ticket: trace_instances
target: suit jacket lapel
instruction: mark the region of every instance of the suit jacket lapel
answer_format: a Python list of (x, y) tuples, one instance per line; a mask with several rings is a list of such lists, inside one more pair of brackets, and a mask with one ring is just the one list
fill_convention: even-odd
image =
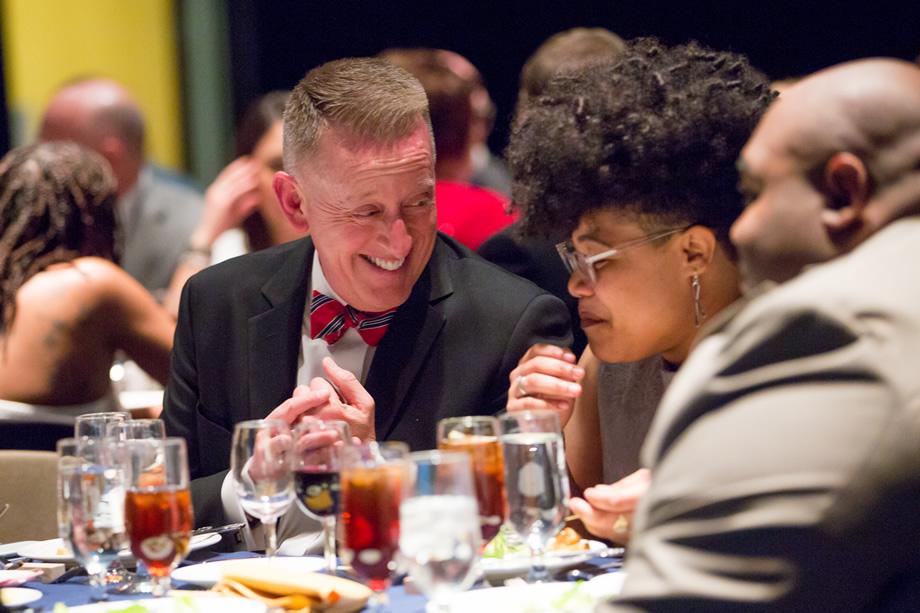
[(308, 238), (302, 240), (276, 274), (269, 279), (261, 289), (267, 308), (249, 319), (249, 351), (248, 355), (249, 387), (249, 418), (262, 418), (281, 402), (290, 396), (296, 384), (297, 363), (300, 350), (302, 324), (306, 305), (306, 297), (314, 251), (312, 241)]
[(383, 440), (389, 436), (400, 416), (406, 409), (406, 397), (427, 358), (430, 349), (445, 323), (445, 319), (437, 305), (439, 301), (451, 294), (453, 290), (448, 267), (450, 263), (446, 247), (438, 240), (427, 267), (416, 283), (409, 298), (397, 311), (387, 332), (377, 349), (365, 385), (376, 404), (375, 425), (377, 438)]

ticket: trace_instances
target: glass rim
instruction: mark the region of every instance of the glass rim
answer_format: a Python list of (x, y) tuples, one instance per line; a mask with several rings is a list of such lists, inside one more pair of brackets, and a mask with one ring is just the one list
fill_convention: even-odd
[(443, 424), (463, 424), (461, 425), (480, 423), (489, 423), (498, 421), (496, 415), (468, 415), (466, 416), (460, 416), (446, 417), (438, 420), (437, 425), (439, 426)]
[(238, 422), (233, 426), (234, 430), (241, 429), (253, 429), (273, 425), (279, 425), (291, 429), (291, 426), (283, 420), (278, 418), (272, 418), (270, 419), (262, 418), (260, 419), (251, 419)]
[(408, 459), (414, 463), (419, 463), (419, 460), (423, 460), (427, 464), (438, 465), (461, 461), (470, 463), (470, 455), (464, 451), (443, 450), (433, 449), (414, 452), (409, 454)]

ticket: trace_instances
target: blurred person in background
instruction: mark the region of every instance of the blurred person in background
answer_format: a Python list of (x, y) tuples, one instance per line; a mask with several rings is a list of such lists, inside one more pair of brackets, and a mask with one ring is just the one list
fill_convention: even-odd
[(511, 180), (505, 163), (501, 158), (493, 154), (488, 145), (488, 138), (493, 128), (496, 117), (496, 107), (485, 85), (485, 81), (477, 68), (465, 57), (453, 51), (440, 49), (435, 51), (438, 62), (469, 84), (470, 88), (471, 121), (470, 138), (471, 174), (469, 178), (470, 183), (495, 190), (507, 197), (510, 197)]
[[(587, 339), (579, 324), (577, 302), (567, 289), (569, 275), (555, 248), (555, 244), (567, 236), (559, 232), (548, 238), (520, 236), (519, 223), (515, 223), (484, 242), (478, 249), (479, 255), (511, 272), (529, 280), (563, 300), (569, 310), (573, 325), (574, 342), (571, 350), (579, 358), (587, 343)], [(516, 116), (520, 116), (527, 101), (539, 96), (553, 77), (595, 64), (614, 61), (623, 51), (625, 44), (619, 36), (603, 28), (575, 28), (552, 35), (528, 58), (521, 73)]]
[(0, 421), (67, 424), (78, 414), (117, 409), (108, 373), (116, 350), (123, 350), (162, 384), (166, 383), (174, 322), (146, 290), (117, 264), (116, 180), (107, 162), (100, 155), (73, 143), (45, 143), (16, 148), (0, 161), (0, 391)]
[(380, 56), (408, 71), (422, 84), (427, 95), (436, 150), (436, 197), (438, 230), (455, 238), (472, 250), (477, 249), (484, 240), (512, 223), (515, 219), (507, 212), (508, 200), (492, 190), (475, 186), (470, 183), (473, 168), (471, 155), (473, 115), (471, 82), (463, 79), (444, 64), (444, 50), (430, 49), (393, 49), (382, 52)]
[(207, 266), (240, 255), (300, 238), (304, 234), (290, 225), (284, 216), (272, 188), (273, 174), (282, 169), (282, 116), (290, 91), (273, 91), (260, 97), (247, 108), (237, 130), (235, 141), (235, 158), (217, 177), (206, 190), (204, 210), (198, 224), (190, 237), (188, 250), (183, 254), (164, 303), (170, 313), (177, 315), (179, 298), (182, 287), (189, 277)]
[(616, 63), (593, 66), (550, 81), (538, 98), (531, 98), (516, 123), (508, 153), (525, 231), (545, 234), (561, 227), (571, 231), (571, 240), (559, 245), (563, 256), (573, 270), (567, 287), (576, 299), (589, 346), (576, 366), (574, 355), (557, 347), (533, 346), (511, 374), (508, 410), (547, 408), (558, 410), (565, 429), (567, 462), (574, 482), (585, 498), (573, 498), (570, 507), (594, 535), (625, 543), (636, 502), (648, 486), (648, 472), (640, 467), (640, 449), (660, 400), (676, 369), (684, 362), (703, 324), (740, 297), (740, 278), (728, 231), (743, 208), (735, 162), (744, 144), (773, 97), (767, 80), (740, 55), (712, 50), (694, 43), (669, 48), (651, 38), (632, 41)]
[(145, 122), (138, 104), (124, 88), (112, 80), (100, 78), (85, 78), (65, 84), (52, 97), (41, 120), (39, 135), (41, 141), (74, 141), (95, 151), (108, 160), (117, 183), (117, 213), (123, 244), (121, 266), (149, 291), (159, 295), (167, 289), (201, 214), (203, 203), (201, 196), (178, 178), (163, 171), (147, 161), (145, 154)]

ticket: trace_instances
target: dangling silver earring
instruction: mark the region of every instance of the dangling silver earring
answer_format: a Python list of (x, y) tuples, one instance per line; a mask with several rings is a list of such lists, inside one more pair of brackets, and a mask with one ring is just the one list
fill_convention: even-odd
[(703, 308), (700, 300), (701, 292), (701, 285), (698, 274), (694, 274), (691, 281), (691, 288), (692, 288), (694, 304), (693, 303), (694, 311), (694, 317), (695, 325), (698, 329), (706, 317), (706, 314)]

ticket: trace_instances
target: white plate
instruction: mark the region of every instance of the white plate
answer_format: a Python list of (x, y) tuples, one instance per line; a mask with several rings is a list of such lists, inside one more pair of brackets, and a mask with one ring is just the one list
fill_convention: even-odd
[(15, 569), (13, 570), (0, 570), (0, 587), (11, 587), (21, 585), (42, 575), (40, 570), (31, 569), (27, 570)]
[[(483, 557), (481, 563), (484, 577), (489, 584), (500, 585), (509, 578), (527, 575), (531, 565), (529, 553), (521, 552), (500, 559)], [(588, 549), (583, 551), (554, 551), (546, 552), (544, 559), (548, 571), (553, 572), (573, 567), (593, 557), (597, 553), (606, 549), (606, 545), (598, 541), (587, 539)]]
[[(195, 565), (191, 565), (179, 568), (173, 571), (171, 575), (174, 580), (185, 582), (207, 588), (213, 587), (222, 577), (223, 569), (227, 564), (238, 563), (241, 559), (230, 559), (213, 562), (207, 562)], [(302, 572), (315, 572), (321, 570), (325, 567), (325, 561), (319, 556), (307, 556), (305, 557), (277, 557), (270, 561), (268, 558), (246, 558), (247, 563), (268, 564), (282, 568), (287, 568)]]
[(30, 588), (12, 587), (14, 588), (4, 588), (0, 593), (0, 604), (10, 608), (21, 607), (42, 598), (42, 593), (38, 590)]
[(578, 584), (570, 582), (561, 583), (525, 584), (502, 587), (473, 590), (459, 594), (450, 601), (450, 613), (466, 613), (470, 611), (499, 611), (505, 613), (580, 613), (593, 610), (598, 599), (586, 588), (587, 584)]
[[(43, 541), (30, 542), (17, 550), (18, 555), (37, 560), (48, 562), (73, 562), (74, 558), (70, 546), (61, 539), (57, 538)], [(192, 536), (190, 543), (190, 551), (195, 551), (209, 547), (220, 542), (222, 535), (215, 533), (209, 533), (201, 535)], [(134, 558), (129, 550), (124, 550), (119, 553), (119, 559), (130, 560)]]
[(142, 606), (151, 613), (174, 613), (178, 611), (188, 612), (189, 608), (184, 603), (178, 606), (178, 599), (191, 599), (194, 608), (191, 610), (204, 611), (219, 611), (223, 613), (265, 613), (267, 607), (260, 602), (215, 594), (185, 591), (174, 591), (170, 593), (172, 597), (114, 601), (67, 608), (67, 613), (100, 613), (121, 611), (130, 606), (135, 605)]
[(27, 540), (29, 541), (22, 541), (9, 543), (0, 545), (0, 557), (7, 557), (15, 555), (22, 548), (40, 541)]

